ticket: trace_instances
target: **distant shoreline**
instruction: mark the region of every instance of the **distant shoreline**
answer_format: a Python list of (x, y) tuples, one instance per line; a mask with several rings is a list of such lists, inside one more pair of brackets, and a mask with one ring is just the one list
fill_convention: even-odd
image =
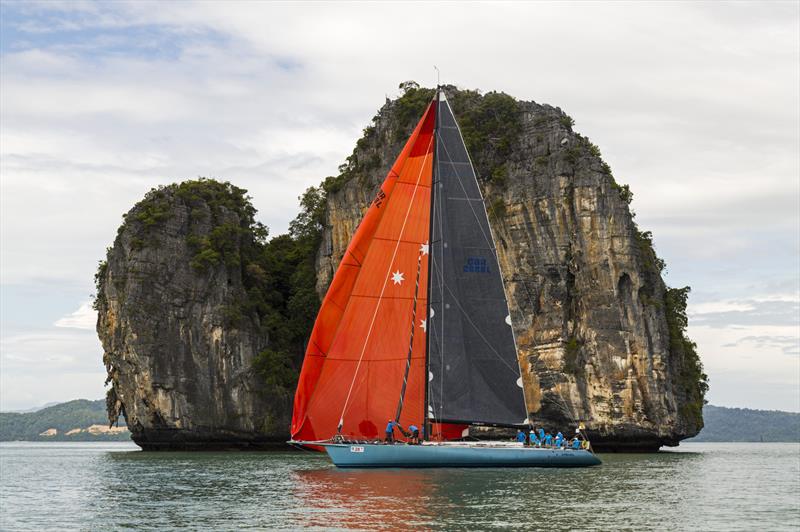
[[(30, 442), (34, 443), (49, 442), (132, 442), (123, 420), (119, 420), (119, 426), (109, 429), (105, 403), (103, 399), (94, 401), (80, 399), (45, 407), (31, 412), (0, 412), (0, 442)], [(689, 443), (723, 442), (728, 443), (749, 443), (800, 442), (800, 413), (723, 407), (706, 405), (703, 410), (705, 426), (698, 436), (683, 441)], [(281, 450), (282, 446), (276, 446), (276, 450)]]

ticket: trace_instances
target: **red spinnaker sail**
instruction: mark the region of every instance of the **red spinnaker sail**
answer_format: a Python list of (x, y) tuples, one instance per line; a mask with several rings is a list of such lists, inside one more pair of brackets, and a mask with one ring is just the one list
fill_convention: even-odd
[[(428, 265), (427, 255), (430, 227), (430, 206), (434, 145), (435, 101), (428, 107), (382, 185), (350, 243), (323, 301), (310, 338), (296, 392), (291, 432), (293, 440), (316, 441), (328, 439), (336, 435), (338, 423), (343, 420), (342, 436), (354, 439), (371, 439), (382, 436), (388, 420), (394, 417), (406, 367), (412, 326), (416, 328), (407, 387), (400, 424), (406, 428), (412, 423), (422, 428), (425, 397), (425, 366)], [(411, 324), (412, 308), (416, 294), (416, 323)], [(418, 290), (415, 284), (419, 262), (421, 266)]]

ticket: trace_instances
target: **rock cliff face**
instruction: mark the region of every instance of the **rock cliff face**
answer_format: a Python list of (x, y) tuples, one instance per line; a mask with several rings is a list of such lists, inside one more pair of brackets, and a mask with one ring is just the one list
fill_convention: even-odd
[(259, 356), (270, 343), (258, 312), (242, 304), (247, 301), (248, 279), (243, 267), (253, 250), (259, 251), (258, 233), (261, 228), (253, 222), (253, 211), (240, 189), (211, 181), (194, 181), (153, 190), (128, 213), (113, 245), (97, 273), (97, 330), (105, 350), (104, 358), (111, 386), (107, 398), (110, 419), (115, 420), (122, 411), (135, 442), (146, 449), (215, 448), (263, 446), (275, 441), (284, 441), (290, 418), (290, 391), (267, 385), (263, 373), (258, 371)]
[[(107, 399), (110, 420), (123, 413), (134, 440), (146, 449), (257, 447), (287, 439), (295, 380), (318, 305), (363, 214), (434, 91), (406, 83), (403, 97), (385, 103), (338, 174), (301, 196), (301, 211), (288, 234), (266, 241), (266, 229), (254, 221), (255, 212), (241, 188), (212, 181), (192, 181), (153, 190), (129, 212), (97, 275), (98, 330), (111, 386)], [(701, 427), (706, 380), (693, 343), (685, 335), (687, 289), (669, 289), (661, 279), (662, 262), (653, 251), (650, 233), (639, 231), (629, 209), (631, 190), (617, 184), (595, 145), (572, 130), (573, 120), (556, 107), (515, 100), (504, 94), (446, 89), (481, 182), (505, 278), (532, 420), (553, 430), (583, 422), (597, 448), (651, 450), (697, 434)]]
[[(692, 342), (684, 336), (686, 290), (667, 289), (660, 274), (665, 264), (654, 253), (650, 234), (638, 230), (628, 205), (632, 196), (628, 187), (617, 184), (595, 145), (572, 130), (573, 120), (559, 109), (494, 93), (481, 95), (448, 87), (447, 92), (476, 167), (495, 235), (509, 299), (532, 420), (554, 429), (583, 422), (598, 448), (651, 450), (697, 434), (702, 427), (702, 405), (706, 382)], [(325, 227), (317, 261), (317, 289), (322, 296), (361, 217), (376, 192), (394, 158), (432, 92), (409, 84), (404, 97), (383, 106), (337, 178), (329, 178), (323, 186), (328, 190)]]

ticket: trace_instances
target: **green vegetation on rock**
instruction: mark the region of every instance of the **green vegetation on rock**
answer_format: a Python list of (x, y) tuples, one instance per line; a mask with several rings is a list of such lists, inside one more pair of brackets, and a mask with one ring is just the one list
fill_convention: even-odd
[(676, 385), (683, 388), (686, 400), (682, 406), (682, 414), (689, 419), (693, 419), (697, 426), (702, 427), (703, 423), (703, 406), (705, 402), (705, 395), (709, 388), (707, 375), (703, 371), (703, 367), (696, 350), (696, 344), (687, 337), (686, 332), (688, 321), (686, 310), (688, 295), (690, 291), (689, 287), (682, 288), (667, 288), (665, 295), (665, 311), (667, 323), (669, 330), (670, 350), (673, 355), (680, 355), (681, 365)]
[(416, 82), (412, 81), (408, 81), (400, 84), (399, 88), (403, 90), (403, 94), (393, 103), (394, 128), (392, 133), (393, 137), (396, 142), (404, 142), (406, 138), (413, 128), (417, 123), (428, 105), (432, 100), (435, 94), (435, 89), (425, 88), (420, 88)]
[[(373, 173), (378, 169), (381, 163), (381, 150), (387, 139), (379, 137), (377, 124), (381, 118), (380, 112), (374, 116), (370, 125), (365, 128), (353, 151), (339, 167), (339, 174), (325, 179), (320, 187), (325, 194), (336, 193), (348, 182), (355, 179), (362, 185), (368, 182)], [(398, 85), (404, 94), (391, 103), (391, 129), (389, 135), (391, 143), (403, 144), (436, 92), (432, 89), (420, 88), (416, 82), (408, 81)]]
[(640, 256), (643, 262), (645, 269), (655, 274), (659, 274), (665, 270), (666, 264), (664, 260), (658, 257), (655, 251), (652, 238), (652, 232), (648, 231), (640, 231), (636, 226), (634, 236), (640, 252)]
[(506, 216), (507, 212), (506, 206), (505, 202), (502, 197), (495, 197), (490, 203), (487, 210), (490, 217), (494, 220), (502, 220)]
[[(310, 188), (300, 198), (301, 212), (291, 224), (289, 233), (268, 240), (268, 229), (256, 219), (256, 212), (246, 191), (229, 183), (202, 178), (152, 189), (126, 216), (119, 235), (125, 234), (127, 228), (133, 236), (130, 247), (132, 254), (154, 244), (152, 240), (139, 244), (139, 234), (154, 235), (163, 230), (171, 217), (174, 209), (188, 209), (188, 227), (183, 229), (192, 255), (190, 264), (196, 275), (203, 276), (225, 272), (217, 278), (239, 277), (243, 288), (235, 299), (218, 308), (222, 325), (229, 329), (240, 329), (248, 319), (248, 331), (254, 327), (268, 338), (269, 348), (259, 354), (253, 366), (269, 384), (281, 383), (281, 391), (289, 393), (293, 387), (302, 359), (306, 340), (320, 303), (315, 290), (316, 276), (314, 261), (321, 236), (325, 191), (321, 188)], [(107, 261), (101, 261), (95, 278), (97, 287), (95, 308), (105, 296)]]
[[(479, 179), (500, 187), (504, 186), (507, 176), (507, 161), (522, 131), (522, 117), (517, 101), (506, 93), (490, 92), (484, 95), (477, 91), (459, 90), (453, 86), (444, 86), (453, 110), (459, 118), (460, 127)], [(325, 179), (321, 186), (325, 194), (337, 193), (348, 182), (356, 178), (362, 185), (368, 182), (381, 163), (381, 148), (385, 147), (387, 139), (380, 136), (377, 125), (383, 114), (383, 109), (364, 130), (353, 151), (339, 168), (339, 174)], [(405, 81), (398, 86), (404, 93), (387, 106), (389, 124), (388, 141), (398, 145), (404, 143), (435, 94), (435, 89), (420, 87), (415, 81)]]
[(259, 270), (256, 276), (265, 289), (260, 294), (260, 301), (270, 304), (260, 307), (266, 318), (264, 324), (268, 331), (270, 347), (257, 355), (254, 365), (270, 387), (286, 394), (292, 393), (305, 350), (305, 343), (313, 325), (320, 303), (315, 287), (316, 281), (315, 256), (320, 242), (325, 206), (325, 191), (321, 188), (311, 187), (300, 198), (301, 212), (290, 224), (289, 234), (273, 238), (265, 248), (262, 262), (253, 266)]
[(522, 114), (515, 98), (502, 92), (490, 92), (483, 95), (477, 91), (467, 90), (458, 90), (453, 87), (446, 87), (451, 105), (458, 119), (464, 141), (470, 154), (478, 178), (499, 186), (504, 185), (507, 176), (506, 163), (512, 153), (522, 131)]
[(581, 344), (576, 337), (572, 336), (565, 342), (564, 349), (564, 372), (572, 374), (576, 374), (582, 371), (579, 361), (579, 356), (581, 348)]
[(597, 145), (593, 143), (587, 138), (581, 135), (575, 134), (579, 141), (578, 150), (574, 151), (566, 150), (565, 159), (572, 164), (576, 164), (584, 149), (593, 157), (599, 161), (601, 166), (601, 172), (610, 178), (612, 188), (618, 193), (620, 198), (628, 205), (632, 203), (633, 195), (628, 184), (619, 184), (615, 179), (609, 165), (603, 160), (601, 151)]
[(230, 184), (202, 178), (171, 185), (175, 196), (183, 201), (190, 211), (189, 219), (190, 223), (188, 242), (195, 254), (191, 262), (193, 268), (202, 271), (223, 263), (229, 267), (239, 267), (250, 263), (256, 259), (268, 233), (267, 228), (255, 220), (256, 211), (250, 202), (245, 190)]

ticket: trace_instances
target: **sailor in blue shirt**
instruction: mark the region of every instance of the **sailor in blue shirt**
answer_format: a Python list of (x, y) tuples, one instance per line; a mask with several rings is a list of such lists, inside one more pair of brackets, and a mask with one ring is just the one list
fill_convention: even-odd
[(419, 428), (415, 425), (411, 424), (408, 428), (411, 433), (411, 443), (414, 444), (418, 444), (419, 442)]
[(394, 443), (394, 428), (396, 424), (393, 420), (390, 419), (385, 430), (385, 439), (386, 443)]
[(563, 434), (559, 431), (556, 436), (555, 439), (555, 445), (556, 447), (560, 447), (563, 440)]
[(572, 444), (572, 448), (576, 450), (580, 449), (581, 445), (581, 442), (577, 437), (573, 439)]
[(529, 442), (531, 446), (537, 446), (539, 445), (539, 441), (534, 430), (532, 428), (529, 433)]
[(518, 430), (518, 432), (516, 438), (517, 441), (524, 444), (526, 440), (526, 436), (524, 432), (522, 430)]
[(545, 437), (545, 432), (543, 428), (539, 428), (538, 431), (538, 438), (541, 443), (544, 443)]
[(552, 446), (552, 435), (549, 433), (548, 432), (545, 436), (545, 446), (549, 447)]

